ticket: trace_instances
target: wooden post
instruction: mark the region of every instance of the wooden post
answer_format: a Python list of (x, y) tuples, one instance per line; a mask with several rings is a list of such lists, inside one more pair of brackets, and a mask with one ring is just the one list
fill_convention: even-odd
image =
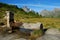
[(7, 32), (11, 33), (12, 31), (12, 27), (11, 26), (13, 22), (14, 24), (14, 13), (10, 12), (11, 11), (6, 11), (6, 15), (7, 21), (7, 28), (10, 30)]
[(7, 18), (7, 27), (10, 28), (9, 17), (10, 19), (9, 15), (9, 11), (6, 11), (7, 16), (6, 14)]
[(7, 18), (7, 27), (9, 27), (10, 29), (11, 23), (14, 23), (14, 13), (10, 12), (11, 11), (6, 11), (7, 16), (6, 14)]

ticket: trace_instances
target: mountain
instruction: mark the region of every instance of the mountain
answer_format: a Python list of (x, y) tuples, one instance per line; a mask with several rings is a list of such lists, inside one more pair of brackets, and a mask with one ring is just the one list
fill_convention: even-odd
[(41, 11), (40, 14), (41, 15), (44, 17), (55, 18), (60, 18), (60, 9), (58, 8), (53, 9), (55, 10), (50, 11), (46, 10), (46, 9)]
[(28, 6), (25, 6), (22, 8), (25, 12), (29, 12), (30, 10), (30, 9), (26, 7)]
[(56, 8), (51, 12), (53, 12), (55, 16), (53, 17), (57, 17), (60, 18), (60, 8)]
[(51, 11), (49, 11), (45, 9), (46, 10), (41, 11), (40, 14), (41, 15), (44, 17), (51, 17), (52, 15)]

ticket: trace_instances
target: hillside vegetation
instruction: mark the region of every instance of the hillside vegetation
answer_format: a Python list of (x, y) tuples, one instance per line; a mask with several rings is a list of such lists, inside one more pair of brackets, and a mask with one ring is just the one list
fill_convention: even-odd
[(3, 3), (0, 3), (0, 18), (4, 17), (5, 13), (5, 11), (9, 10), (10, 11), (14, 12), (15, 16), (15, 19), (23, 18), (21, 19), (26, 18), (35, 18), (40, 17), (42, 16), (37, 13), (33, 11), (26, 12), (22, 9), (24, 8), (19, 8), (15, 5), (11, 5)]

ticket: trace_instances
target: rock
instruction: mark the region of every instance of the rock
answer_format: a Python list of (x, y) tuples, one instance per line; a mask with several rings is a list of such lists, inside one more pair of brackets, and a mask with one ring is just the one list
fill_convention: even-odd
[(51, 35), (47, 34), (43, 36), (36, 39), (37, 40), (60, 40), (60, 35)]
[(45, 35), (43, 35), (43, 36), (36, 39), (37, 40), (60, 40), (60, 33), (58, 29), (50, 28), (52, 29), (48, 29), (45, 33)]
[(50, 28), (52, 29), (48, 29), (45, 33), (46, 34), (52, 34), (53, 35), (60, 34), (60, 31), (58, 29)]
[(12, 33), (12, 31), (8, 31), (8, 33)]
[(41, 23), (37, 22), (38, 23), (23, 23), (23, 28), (30, 29), (40, 29), (40, 27)]
[(14, 39), (17, 40), (26, 40), (28, 39), (20, 38), (18, 39)]

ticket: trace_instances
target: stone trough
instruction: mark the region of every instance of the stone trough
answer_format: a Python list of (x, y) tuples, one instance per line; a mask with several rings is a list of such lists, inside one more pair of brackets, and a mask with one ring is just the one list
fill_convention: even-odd
[(36, 23), (22, 23), (24, 24), (20, 27), (22, 28), (29, 29), (33, 29), (37, 30), (40, 29), (38, 30), (43, 29), (43, 24), (38, 22)]
[(31, 35), (33, 31), (38, 30), (43, 30), (43, 24), (41, 23), (23, 23), (22, 27), (21, 25), (20, 27), (20, 31), (27, 34)]

